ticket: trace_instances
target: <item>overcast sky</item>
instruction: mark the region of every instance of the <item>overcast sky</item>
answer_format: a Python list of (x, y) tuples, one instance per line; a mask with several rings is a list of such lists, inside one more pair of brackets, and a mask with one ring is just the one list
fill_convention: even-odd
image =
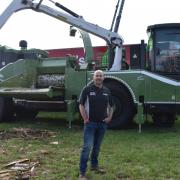
[[(23, 39), (28, 41), (28, 47), (31, 48), (52, 49), (56, 48), (79, 47), (83, 46), (82, 40), (78, 36), (74, 38), (69, 36), (69, 25), (65, 24), (65, 23), (43, 14), (34, 12), (31, 10), (24, 10), (13, 15), (4, 26), (0, 31), (0, 45), (6, 45), (18, 49), (19, 40)], [(146, 29), (148, 25), (163, 23), (174, 23), (180, 22), (180, 0), (170, 0), (172, 1), (164, 0), (126, 0), (123, 11), (119, 29), (119, 33), (123, 38), (125, 44), (132, 44), (139, 43), (143, 38), (147, 43), (147, 38)], [(72, 10), (78, 14), (83, 16), (86, 21), (96, 24), (107, 29), (110, 29), (111, 24), (117, 0), (55, 0), (58, 2)], [(106, 45), (105, 41), (95, 37), (91, 35), (93, 47), (94, 46)], [(0, 12), (1, 14), (5, 7), (13, 0), (0, 0)], [(43, 3), (48, 3), (48, 0), (44, 0)]]

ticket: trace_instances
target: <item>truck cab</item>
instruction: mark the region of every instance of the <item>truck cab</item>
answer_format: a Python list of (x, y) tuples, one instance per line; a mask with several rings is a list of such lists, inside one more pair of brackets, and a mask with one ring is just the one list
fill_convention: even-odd
[(180, 80), (180, 23), (171, 23), (167, 24), (160, 24), (149, 26), (148, 25), (147, 32), (149, 36), (149, 39), (147, 47), (147, 53), (148, 51), (147, 58), (147, 67), (150, 71), (158, 74), (164, 76), (168, 77), (175, 80)]

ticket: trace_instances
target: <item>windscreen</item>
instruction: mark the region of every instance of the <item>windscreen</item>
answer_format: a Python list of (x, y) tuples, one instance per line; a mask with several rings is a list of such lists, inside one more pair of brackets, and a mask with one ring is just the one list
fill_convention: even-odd
[(175, 29), (169, 28), (170, 29), (161, 30), (157, 30), (156, 33), (156, 46), (155, 57), (156, 55), (155, 67), (156, 71), (162, 72), (175, 74), (179, 74), (180, 72), (180, 31), (179, 29)]

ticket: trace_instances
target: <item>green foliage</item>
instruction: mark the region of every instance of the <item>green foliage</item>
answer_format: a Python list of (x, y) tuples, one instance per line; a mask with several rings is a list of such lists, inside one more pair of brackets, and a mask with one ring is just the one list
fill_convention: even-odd
[[(168, 129), (158, 129), (149, 124), (143, 126), (141, 135), (138, 131), (137, 127), (127, 130), (112, 131), (108, 130), (103, 143), (100, 155), (100, 164), (102, 168), (106, 170), (106, 173), (102, 175), (95, 174), (88, 169), (87, 175), (89, 179), (96, 180), (105, 180), (144, 179), (148, 180), (155, 179), (159, 180), (170, 179), (179, 179), (180, 177), (179, 161), (180, 153), (180, 123), (179, 119), (176, 123), (174, 128)], [(23, 158), (27, 158), (31, 160), (40, 160), (40, 165), (35, 168), (35, 174), (33, 179), (42, 180), (56, 180), (61, 179), (76, 180), (78, 176), (78, 172), (79, 158), (82, 144), (83, 124), (79, 123), (73, 122), (72, 129), (68, 129), (68, 123), (64, 121), (55, 118), (47, 119), (37, 118), (36, 121), (17, 121), (10, 124), (4, 123), (0, 125), (1, 130), (7, 130), (15, 127), (18, 128), (27, 128), (48, 130), (56, 132), (56, 136), (43, 139), (33, 139), (13, 138), (1, 140), (0, 148), (4, 150), (5, 152), (1, 154), (0, 158), (1, 170), (4, 165), (15, 160)], [(51, 144), (51, 142), (58, 142), (58, 144)]]

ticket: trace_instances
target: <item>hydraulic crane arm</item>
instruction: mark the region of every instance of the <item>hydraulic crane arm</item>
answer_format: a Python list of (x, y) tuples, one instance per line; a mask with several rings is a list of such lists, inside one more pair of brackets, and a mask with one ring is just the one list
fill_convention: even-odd
[(0, 28), (4, 27), (3, 26), (12, 14), (21, 10), (29, 9), (46, 14), (64, 22), (71, 25), (90, 33), (103, 39), (109, 44), (121, 47), (122, 43), (122, 38), (115, 32), (113, 32), (104, 28), (98, 26), (98, 25), (90, 23), (86, 21), (81, 17), (83, 16), (78, 16), (76, 13), (76, 16), (71, 15), (57, 10), (53, 8), (42, 4), (42, 0), (39, 1), (39, 3), (34, 3), (33, 0), (13, 0), (12, 2), (1, 15), (0, 18)]

